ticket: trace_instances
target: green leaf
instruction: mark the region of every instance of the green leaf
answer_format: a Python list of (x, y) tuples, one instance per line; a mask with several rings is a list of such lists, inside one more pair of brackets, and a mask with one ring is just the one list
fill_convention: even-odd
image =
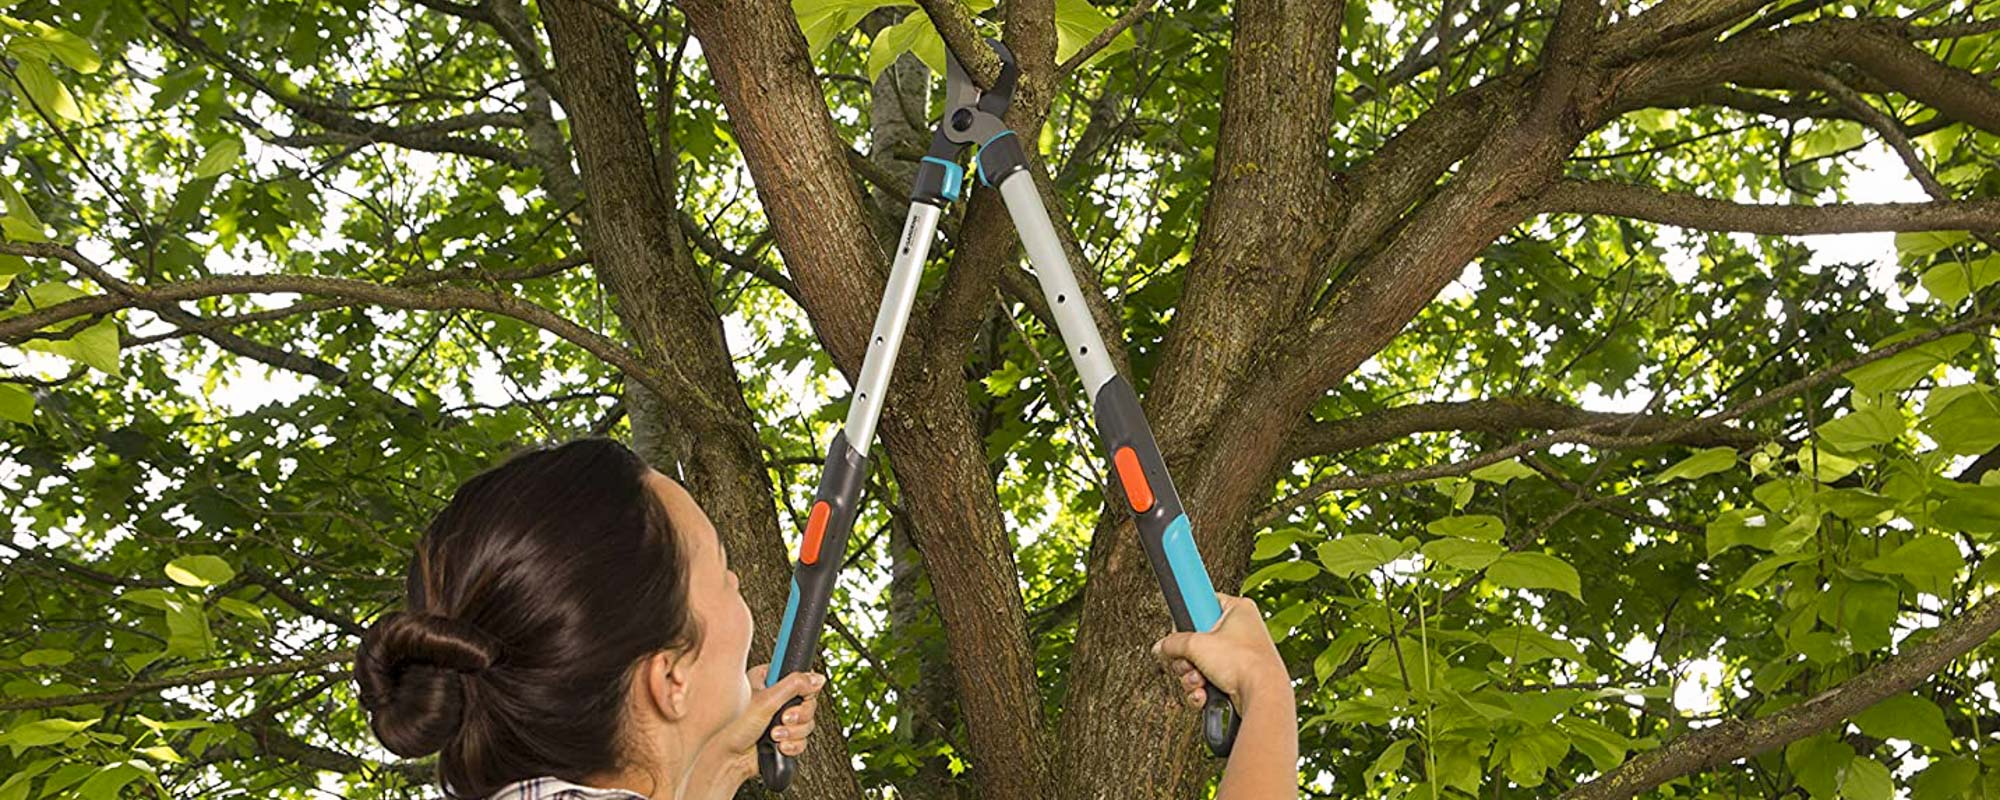
[(59, 757), (38, 760), (18, 769), (4, 781), (0, 781), (0, 800), (25, 800), (28, 796), (31, 780), (64, 760)]
[(1918, 259), (1934, 255), (1955, 246), (1971, 241), (1970, 235), (1963, 231), (1917, 231), (1897, 233), (1894, 237), (1894, 246), (1904, 259)]
[(1708, 558), (1712, 558), (1736, 546), (1747, 546), (1770, 551), (1772, 535), (1776, 530), (1768, 524), (1772, 513), (1754, 508), (1730, 509), (1718, 515), (1705, 526), (1705, 540)]
[(1840, 775), (1854, 759), (1855, 754), (1853, 748), (1829, 733), (1796, 740), (1785, 748), (1785, 763), (1792, 771), (1800, 786), (1805, 788), (1815, 800), (1829, 800), (1836, 797)]
[(1506, 552), (1506, 548), (1496, 543), (1447, 538), (1425, 544), (1421, 551), (1427, 560), (1456, 569), (1475, 571), (1484, 569)]
[(1844, 519), (1852, 521), (1871, 521), (1896, 507), (1898, 500), (1860, 488), (1845, 488), (1822, 491), (1812, 496), (1812, 501), (1818, 506)]
[(129, 673), (135, 674), (159, 659), (171, 655), (167, 650), (137, 653), (121, 657), (120, 662)]
[(1860, 461), (1840, 455), (1827, 448), (1809, 447), (1794, 453), (1794, 460), (1802, 472), (1820, 483), (1835, 483), (1856, 471), (1861, 465)]
[(1920, 281), (1926, 291), (1936, 301), (1949, 306), (1956, 305), (1975, 292), (2000, 280), (2000, 256), (1989, 256), (1966, 263), (1946, 263), (1931, 267), (1922, 274)]
[(1314, 660), (1314, 671), (1316, 679), (1323, 684), (1330, 678), (1335, 671), (1349, 659), (1355, 649), (1370, 637), (1364, 628), (1350, 627), (1341, 632)]
[(1893, 797), (1894, 787), (1888, 767), (1872, 759), (1856, 759), (1849, 765), (1840, 789), (1840, 797), (1846, 800), (1889, 800)]
[(1401, 557), (1405, 551), (1403, 544), (1392, 538), (1375, 534), (1349, 534), (1318, 546), (1317, 553), (1327, 571), (1339, 577), (1346, 578), (1375, 569)]
[(1892, 697), (1866, 709), (1853, 718), (1853, 722), (1862, 732), (1880, 739), (1899, 739), (1916, 743), (1935, 750), (1949, 752), (1954, 738), (1945, 721), (1943, 711), (1931, 700), (1912, 694), (1903, 694)]
[(212, 721), (197, 719), (170, 721), (164, 722), (152, 719), (143, 715), (135, 715), (136, 719), (143, 725), (154, 732), (204, 729), (214, 726)]
[(88, 763), (69, 763), (51, 772), (44, 781), (42, 792), (43, 798), (68, 797), (63, 792), (97, 771), (98, 766)]
[(63, 339), (34, 339), (20, 344), (22, 349), (46, 352), (73, 360), (104, 373), (115, 375), (119, 372), (118, 356), (120, 344), (119, 330), (115, 321), (108, 317)]
[(1572, 744), (1576, 750), (1586, 755), (1599, 772), (1607, 772), (1622, 764), (1631, 746), (1630, 740), (1601, 723), (1574, 716), (1570, 716), (1558, 721), (1557, 725), (1572, 735)]
[(1305, 621), (1316, 610), (1314, 604), (1307, 602), (1302, 602), (1290, 606), (1266, 618), (1267, 629), (1275, 642), (1283, 642), (1297, 626)]
[(1940, 388), (1933, 391), (1927, 400), (1922, 428), (1944, 452), (1958, 454), (1982, 454), (2000, 446), (2000, 393), (1982, 386)]
[(1820, 597), (1819, 616), (1848, 637), (1854, 652), (1865, 653), (1889, 646), (1892, 642), (1891, 629), (1899, 615), (1899, 588), (1886, 581), (1865, 580), (1861, 581), (1843, 581), (1845, 591), (1832, 591)]
[(1375, 776), (1392, 776), (1400, 770), (1403, 766), (1408, 748), (1414, 743), (1412, 739), (1402, 739), (1393, 743), (1380, 754), (1369, 767), (1368, 774)]
[(32, 392), (22, 386), (10, 383), (0, 383), (0, 419), (23, 424), (32, 423), (35, 401)]
[(27, 747), (44, 746), (63, 742), (71, 736), (96, 724), (100, 719), (76, 720), (53, 718), (28, 723), (11, 728), (0, 734), (0, 744)]
[(67, 31), (36, 21), (31, 26), (40, 40), (57, 59), (76, 72), (86, 74), (94, 73), (102, 64), (95, 51), (86, 40)]
[(117, 598), (122, 601), (129, 602), (158, 610), (167, 611), (183, 603), (181, 597), (174, 591), (158, 588), (146, 588), (125, 591)]
[[(937, 54), (933, 59), (941, 59), (943, 49), (942, 40), (924, 13), (911, 13), (898, 23), (878, 32), (871, 43), (866, 66), (869, 79), (874, 81), (902, 55), (922, 43), (926, 49), (932, 49), (934, 40)], [(928, 64), (933, 62), (919, 53), (918, 58)]]
[(1811, 129), (1798, 139), (1802, 147), (1800, 158), (1811, 159), (1853, 149), (1864, 142), (1863, 129), (1859, 123), (1849, 120), (1814, 120)]
[(1247, 592), (1268, 582), (1299, 582), (1315, 577), (1319, 572), (1318, 567), (1307, 561), (1287, 561), (1269, 565), (1254, 572), (1245, 579), (1242, 591)]
[[(1972, 334), (1957, 334), (1926, 343), (1850, 370), (1842, 375), (1862, 394), (1874, 394), (1899, 391), (1908, 388), (1941, 364), (1947, 363), (1951, 358), (1972, 344)], [(1877, 349), (1893, 344), (1898, 340), (1921, 332), (1909, 332), (1877, 343)]]
[(1966, 758), (1932, 759), (1929, 765), (1912, 783), (1911, 800), (1952, 800), (1963, 797), (1979, 774), (1978, 763)]
[(175, 764), (185, 763), (185, 759), (170, 746), (159, 745), (136, 749), (134, 752), (157, 761)]
[(1860, 566), (1873, 572), (1906, 576), (1913, 578), (1953, 578), (1964, 566), (1964, 561), (1957, 545), (1945, 537), (1936, 535), (1921, 535), (1912, 538), (1893, 550), (1878, 557), (1861, 562)]
[(199, 602), (176, 603), (165, 613), (169, 633), (166, 654), (195, 658), (204, 657), (211, 652), (213, 640), (204, 607)]
[(175, 559), (166, 566), (165, 571), (167, 577), (180, 585), (197, 588), (226, 583), (235, 576), (235, 570), (222, 558), (211, 555), (190, 555)]
[(1705, 449), (1685, 458), (1654, 477), (1653, 483), (1662, 484), (1678, 479), (1687, 479), (1691, 480), (1727, 470), (1735, 464), (1737, 455), (1734, 449), (1726, 446)]
[(56, 117), (77, 121), (82, 119), (81, 112), (67, 88), (52, 72), (45, 61), (34, 58), (20, 58), (15, 71), (18, 83), (41, 111)]
[(16, 773), (0, 784), (0, 800), (27, 800), (32, 787), (32, 777), (25, 774)]
[[(23, 241), (46, 241), (46, 236), (42, 233), (45, 226), (33, 209), (10, 180), (0, 179), (0, 202), (4, 202), (8, 224), (5, 231), (8, 238)], [(20, 262), (21, 268), (16, 273), (25, 269), (25, 262)], [(12, 262), (8, 265), (12, 268)]]
[(1288, 552), (1300, 541), (1309, 537), (1305, 532), (1295, 528), (1285, 528), (1266, 533), (1257, 537), (1252, 556), (1253, 561), (1267, 560)]
[[(901, 21), (878, 33), (870, 46), (867, 64), (868, 75), (871, 81), (892, 65), (905, 51), (914, 55), (936, 74), (946, 74), (945, 44), (926, 13), (912, 12)], [(994, 6), (992, 0), (974, 0), (965, 4), (970, 12), (976, 14)]]
[[(1055, 14), (1058, 35), (1057, 62), (1066, 61), (1099, 34), (1112, 25), (1114, 20), (1085, 0), (1057, 0)], [(1129, 29), (1120, 33), (1086, 63), (1094, 63), (1111, 55), (1130, 49), (1134, 43), (1134, 37)]]
[(1905, 426), (1903, 415), (1895, 407), (1876, 407), (1847, 414), (1819, 427), (1816, 432), (1824, 440), (1840, 450), (1852, 450), (1884, 444), (1895, 440), (1902, 434)]
[(19, 659), (22, 666), (59, 666), (69, 663), (74, 659), (74, 655), (71, 651), (59, 649), (36, 649), (23, 654)]
[(1506, 742), (1506, 773), (1511, 780), (1525, 787), (1541, 786), (1546, 771), (1561, 761), (1570, 749), (1570, 741), (1552, 727), (1542, 727), (1508, 738)]
[(205, 152), (194, 168), (193, 178), (198, 180), (222, 175), (233, 168), (244, 152), (243, 144), (240, 139), (232, 136), (221, 140), (210, 146)]
[(1505, 525), (1499, 518), (1489, 515), (1463, 515), (1436, 520), (1426, 524), (1426, 530), (1436, 535), (1491, 542), (1497, 541), (1504, 535)]
[(1778, 570), (1795, 563), (1818, 557), (1818, 552), (1798, 552), (1773, 555), (1760, 561), (1744, 573), (1729, 589), (1733, 592), (1744, 591), (1761, 586), (1775, 575)]
[(15, 276), (26, 271), (27, 264), (24, 258), (10, 254), (0, 254), (0, 289), (4, 289), (11, 284)]
[(217, 606), (226, 613), (245, 619), (269, 628), (269, 622), (263, 610), (254, 604), (232, 597), (222, 597), (217, 599)]
[(85, 800), (115, 800), (123, 787), (145, 774), (139, 769), (129, 764), (120, 763), (108, 766), (95, 773), (78, 787), (77, 795)]
[[(807, 41), (810, 56), (815, 57), (834, 39), (852, 30), (869, 13), (878, 7), (908, 5), (910, 3), (878, 0), (793, 0), (792, 7)], [(923, 17), (922, 11), (911, 12), (907, 17)]]
[(1540, 473), (1514, 459), (1479, 467), (1468, 474), (1472, 478), (1504, 485), (1514, 479), (1539, 477)]
[(1557, 658), (1581, 662), (1584, 656), (1576, 646), (1566, 641), (1558, 639), (1536, 628), (1516, 625), (1500, 630), (1486, 636), (1486, 643), (1503, 657), (1519, 664), (1526, 664), (1545, 659)]
[(1518, 589), (1550, 589), (1565, 592), (1580, 600), (1580, 577), (1574, 567), (1558, 558), (1547, 553), (1507, 553), (1487, 568), (1486, 576), (1499, 586)]
[[(1939, 505), (1932, 516), (1932, 523), (1947, 530), (1977, 533), (2000, 533), (2000, 492), (1990, 491), (1990, 487), (1982, 486), (1962, 492)], [(1995, 472), (1989, 472), (1988, 476), (1994, 476)]]

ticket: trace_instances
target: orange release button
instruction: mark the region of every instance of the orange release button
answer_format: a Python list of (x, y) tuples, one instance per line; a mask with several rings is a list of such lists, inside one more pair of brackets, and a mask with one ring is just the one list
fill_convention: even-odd
[(818, 501), (811, 511), (800, 554), (800, 562), (807, 565), (817, 563), (825, 529), (830, 513), (830, 505), (824, 501)]
[(1154, 495), (1144, 473), (1136, 453), (1130, 446), (1119, 448), (1114, 455), (1114, 464), (1127, 498), (1135, 512), (1142, 513), (1153, 507), (1155, 502)]

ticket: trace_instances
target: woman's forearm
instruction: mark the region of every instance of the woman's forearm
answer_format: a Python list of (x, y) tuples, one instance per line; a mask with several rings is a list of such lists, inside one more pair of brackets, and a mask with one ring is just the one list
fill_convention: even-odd
[(1225, 767), (1215, 800), (1277, 800), (1297, 797), (1298, 773), (1298, 737), (1295, 700), (1289, 679), (1261, 691), (1245, 691), (1240, 699), (1241, 725), (1235, 745)]

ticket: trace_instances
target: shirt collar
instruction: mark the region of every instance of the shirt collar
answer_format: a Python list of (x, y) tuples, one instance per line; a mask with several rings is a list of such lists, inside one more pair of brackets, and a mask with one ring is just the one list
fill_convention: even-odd
[(553, 777), (542, 777), (506, 785), (490, 796), (488, 800), (649, 800), (642, 795), (625, 790), (582, 786)]

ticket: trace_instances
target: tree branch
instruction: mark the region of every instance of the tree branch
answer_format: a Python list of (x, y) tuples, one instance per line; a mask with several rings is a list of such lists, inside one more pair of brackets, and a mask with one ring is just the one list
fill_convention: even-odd
[[(1352, 417), (1309, 424), (1293, 437), (1284, 459), (1288, 462), (1315, 455), (1329, 455), (1374, 446), (1419, 432), (1473, 431), (1504, 434), (1527, 429), (1547, 430), (1617, 426), (1622, 435), (1652, 434), (1686, 420), (1674, 416), (1589, 411), (1546, 398), (1512, 397), (1469, 401), (1427, 403), (1398, 407)], [(1766, 439), (1750, 431), (1718, 425), (1696, 428), (1674, 441), (1692, 446), (1749, 446)]]
[(354, 656), (353, 650), (341, 650), (288, 661), (190, 673), (166, 678), (131, 683), (116, 689), (5, 702), (0, 702), (0, 712), (59, 708), (83, 705), (102, 705), (120, 702), (140, 695), (169, 688), (200, 685), (226, 680), (303, 672), (331, 665), (351, 662)]
[(2000, 136), (2000, 89), (1966, 71), (1942, 62), (1915, 45), (1910, 38), (1915, 32), (1904, 26), (1877, 22), (1838, 26), (1833, 48), (1836, 54), (1892, 88), (1949, 116)]
[(1140, 0), (1135, 5), (1062, 63), (1056, 68), (1056, 80), (1059, 82), (1104, 48), (1119, 35), (1136, 23), (1155, 4), (1156, 0)]
[(2000, 598), (1990, 597), (1933, 629), (1922, 640), (1827, 691), (1757, 720), (1726, 720), (1714, 726), (1682, 735), (1560, 795), (1563, 800), (1620, 800), (1633, 797), (1670, 780), (1771, 750), (1830, 727), (1885, 699), (1913, 689), (1954, 660), (1984, 643), (2000, 631)]
[[(238, 80), (264, 94), (302, 119), (352, 141), (385, 142), (422, 151), (466, 155), (522, 168), (540, 165), (530, 156), (489, 142), (450, 135), (468, 122), (447, 120), (410, 126), (397, 126), (363, 119), (334, 104), (282, 91), (228, 55), (218, 52), (183, 25), (174, 25), (163, 19), (148, 15), (153, 27), (185, 50), (219, 66)], [(489, 117), (475, 117), (472, 122), (494, 124)]]
[(1568, 179), (1555, 182), (1532, 201), (1539, 212), (1618, 216), (1702, 230), (1735, 231), (1779, 235), (1802, 235), (1872, 231), (2000, 230), (2000, 199), (1919, 203), (1847, 203), (1807, 206), (1735, 203), (1634, 185)]
[(684, 211), (680, 211), (678, 215), (680, 228), (685, 236), (711, 258), (731, 268), (759, 279), (784, 293), (803, 309), (803, 303), (795, 283), (787, 276), (746, 254), (735, 253), (701, 227), (700, 223)]
[[(1934, 201), (1948, 202), (1956, 199), (1935, 176), (1916, 149), (1899, 122), (1875, 107), (1833, 75), (1824, 73), (1818, 76), (1823, 86), (1844, 106), (1853, 111), (1862, 122), (1876, 131), (1904, 162), (1911, 175)], [(2000, 252), (2000, 239), (1996, 239), (1989, 230), (1972, 232), (1982, 243)]]
[(1669, 0), (1654, 5), (1629, 20), (1606, 31), (1602, 41), (1597, 47), (1597, 57), (1607, 63), (1618, 63), (1642, 56), (1687, 39), (1713, 33), (1749, 17), (1772, 0)]
[[(670, 363), (665, 374), (628, 349), (543, 307), (502, 292), (482, 292), (460, 287), (405, 288), (347, 279), (302, 275), (236, 275), (183, 281), (137, 289), (130, 295), (97, 295), (68, 301), (0, 321), (0, 341), (15, 342), (38, 338), (39, 330), (48, 325), (82, 316), (211, 297), (256, 293), (293, 293), (338, 298), (351, 304), (371, 304), (415, 310), (479, 310), (506, 316), (546, 330), (574, 344), (658, 392), (676, 391), (700, 398), (720, 414), (710, 393), (680, 375)], [(67, 245), (51, 243), (0, 242), (0, 253), (60, 259), (82, 270), (104, 270)]]
[(1252, 516), (1252, 530), (1272, 525), (1321, 496), (1334, 491), (1370, 489), (1444, 477), (1462, 476), (1479, 468), (1525, 455), (1559, 443), (1573, 443), (1602, 448), (1629, 448), (1671, 442), (1696, 431), (1710, 430), (1833, 380), (1845, 372), (1951, 335), (1989, 326), (2000, 320), (2000, 310), (1974, 316), (1863, 354), (1844, 359), (1724, 411), (1670, 423), (1650, 434), (1632, 435), (1605, 432), (1619, 423), (1615, 420), (1562, 429), (1491, 450), (1460, 461), (1385, 473), (1336, 476), (1316, 481), (1289, 496), (1267, 506)]
[(997, 80), (1002, 67), (999, 57), (985, 42), (975, 29), (970, 15), (958, 0), (916, 0), (938, 31), (952, 54), (956, 57), (974, 82), (982, 88), (991, 87)]

